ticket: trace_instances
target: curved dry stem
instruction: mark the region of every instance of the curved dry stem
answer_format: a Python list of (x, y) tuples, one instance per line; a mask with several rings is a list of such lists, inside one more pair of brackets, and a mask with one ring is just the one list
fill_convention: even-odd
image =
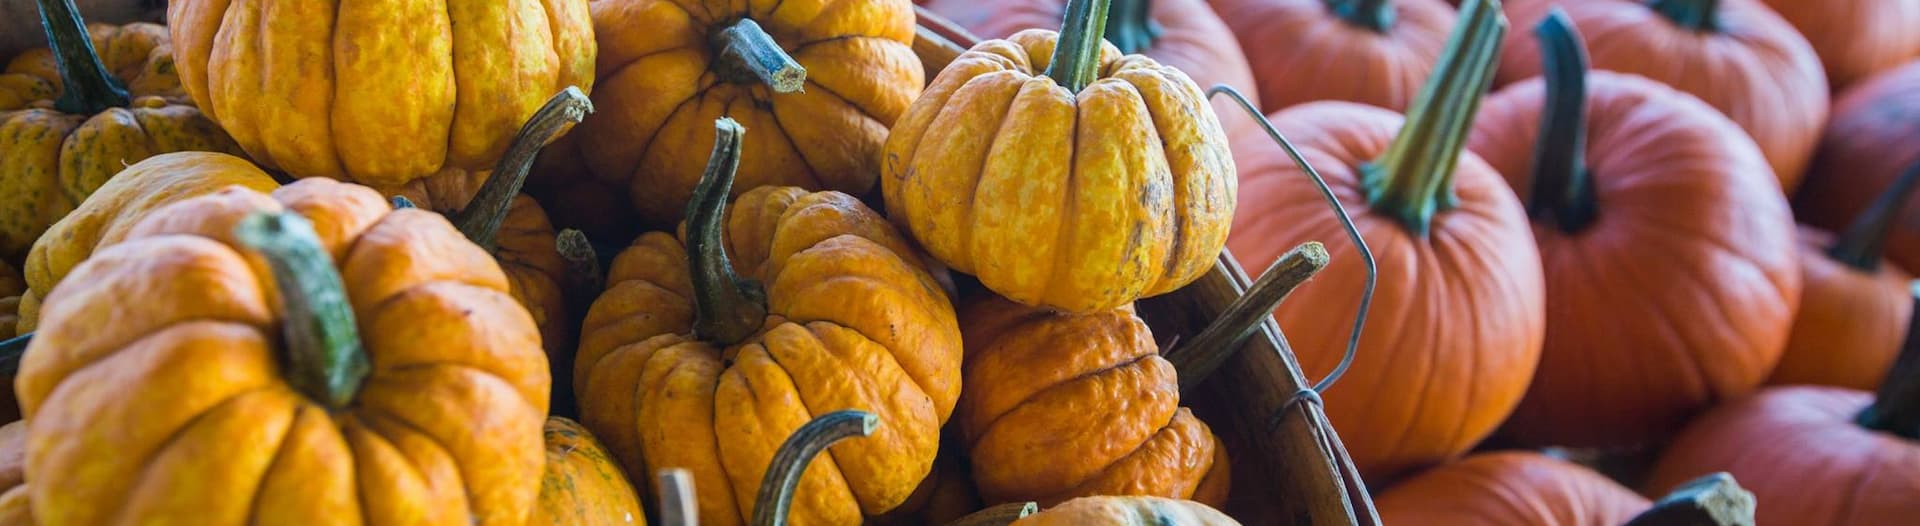
[(1308, 280), (1328, 264), (1330, 257), (1322, 243), (1311, 241), (1294, 248), (1275, 261), (1240, 297), (1235, 299), (1217, 318), (1197, 335), (1164, 356), (1175, 368), (1183, 392), (1190, 392), (1227, 360), (1271, 315), (1272, 311), (1298, 286)]
[(756, 497), (752, 524), (759, 526), (782, 526), (786, 524), (794, 493), (801, 478), (813, 458), (837, 442), (849, 438), (870, 436), (879, 424), (878, 417), (870, 412), (855, 410), (841, 410), (822, 415), (796, 429), (776, 452), (763, 478)]
[(569, 86), (551, 98), (535, 112), (517, 133), (505, 153), (475, 196), (453, 219), (456, 226), (468, 239), (490, 251), (494, 249), (496, 234), (510, 207), (513, 199), (520, 191), (538, 152), (594, 110), (590, 99), (577, 87)]

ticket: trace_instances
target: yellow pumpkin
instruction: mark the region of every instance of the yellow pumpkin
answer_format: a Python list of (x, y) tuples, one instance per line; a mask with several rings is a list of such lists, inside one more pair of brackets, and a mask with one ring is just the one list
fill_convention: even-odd
[(603, 526), (622, 525), (645, 526), (647, 522), (634, 488), (627, 480), (618, 463), (586, 429), (572, 420), (556, 416), (549, 417), (544, 427), (546, 450), (546, 465), (537, 504), (528, 526)]

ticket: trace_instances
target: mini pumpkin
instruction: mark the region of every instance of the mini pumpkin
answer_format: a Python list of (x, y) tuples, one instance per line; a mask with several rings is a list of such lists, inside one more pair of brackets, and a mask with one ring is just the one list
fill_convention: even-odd
[(796, 522), (842, 524), (889, 512), (905, 501), (932, 468), (941, 429), (959, 396), (961, 343), (951, 303), (906, 237), (852, 196), (790, 187), (760, 187), (727, 203), (739, 157), (742, 128), (731, 119), (720, 119), (712, 158), (690, 205), (684, 236), (650, 231), (614, 258), (606, 290), (593, 304), (584, 322), (574, 379), (583, 421), (617, 455), (633, 480), (649, 480), (648, 474), (673, 467), (688, 470), (696, 483), (699, 516), (705, 524), (739, 524), (752, 515), (754, 494), (781, 439), (810, 419), (842, 408), (878, 414), (887, 423), (868, 439), (835, 448), (833, 457), (806, 472), (793, 508)]
[(1225, 241), (1235, 201), (1235, 168), (1220, 125), (1198, 87), (1183, 73), (1140, 55), (1123, 56), (1101, 39), (1107, 0), (1074, 0), (1068, 5), (1063, 33), (1030, 29), (975, 45), (941, 72), (888, 137), (882, 188), (889, 215), (946, 266), (974, 276), (996, 293), (1021, 303), (1077, 312), (1107, 310), (1179, 288), (1210, 269)]
[(1413, 524), (1437, 526), (1501, 524), (1545, 526), (1621, 525), (1649, 507), (1650, 501), (1600, 474), (1579, 465), (1532, 452), (1510, 451), (1477, 454), (1422, 472), (1375, 495), (1374, 503), (1384, 524)]
[(1920, 34), (1908, 29), (1920, 24), (1920, 3), (1901, 0), (1765, 0), (1766, 4), (1795, 26), (1817, 52), (1833, 90), (1838, 92), (1879, 72), (1898, 67), (1920, 57)]
[(1403, 112), (1413, 103), (1423, 83), (1431, 75), (1446, 44), (1448, 32), (1456, 23), (1456, 12), (1440, 0), (1211, 0), (1241, 44), (1253, 69), (1264, 110), (1273, 112), (1303, 103), (1321, 100), (1349, 101)]
[(638, 496), (617, 462), (587, 430), (574, 421), (561, 417), (549, 417), (544, 427), (546, 463), (537, 506), (529, 520), (529, 525), (578, 526), (647, 525)]
[[(133, 97), (159, 97), (170, 103), (190, 104), (191, 100), (181, 85), (174, 59), (168, 29), (163, 25), (144, 22), (134, 22), (123, 25), (88, 23), (85, 27), (99, 65)], [(61, 71), (59, 50), (51, 47), (27, 50), (16, 56), (8, 63), (0, 82), (0, 110), (21, 108), (39, 100), (52, 100), (59, 97), (70, 76)], [(47, 1), (47, 4), (66, 3), (73, 0)], [(18, 100), (17, 106), (6, 104), (10, 100)]]
[(1149, 526), (1175, 524), (1185, 526), (1239, 526), (1238, 522), (1217, 510), (1203, 503), (1156, 497), (1091, 496), (1075, 499), (1012, 522), (1015, 526), (1051, 526), (1055, 525), (1090, 526)]
[(129, 67), (105, 61), (128, 62), (135, 72), (155, 62), (170, 60), (163, 33), (155, 25), (104, 29), (114, 34), (98, 40), (109, 46), (106, 53), (98, 53), (71, 0), (52, 0), (39, 3), (52, 48), (47, 54), (58, 56), (55, 78), (63, 79), (49, 94), (59, 93), (58, 99), (28, 109), (0, 113), (0, 195), (10, 196), (0, 207), (0, 258), (18, 260), (41, 234), (127, 165), (156, 154), (177, 151), (239, 152), (236, 144), (216, 125), (193, 106), (170, 102), (150, 89), (130, 91), (124, 86), (131, 82), (169, 83), (140, 76), (116, 78), (111, 72)]
[(1906, 298), (1910, 275), (1883, 259), (1882, 251), (1895, 217), (1899, 216), (1916, 186), (1920, 186), (1920, 166), (1914, 166), (1903, 175), (1839, 236), (1803, 225), (1799, 230), (1799, 259), (1804, 290), (1783, 355), (1767, 382), (1774, 385), (1808, 384), (1837, 386), (1863, 390), (1876, 388), (1892, 364), (1904, 339), (1913, 304)]
[(492, 259), (435, 213), (392, 209), (377, 191), (324, 179), (309, 179), (264, 193), (237, 187), (175, 203), (150, 214), (122, 242), (93, 255), (45, 299), (42, 324), (27, 352), (16, 384), (28, 421), (27, 472), (36, 520), (51, 524), (97, 524), (116, 518), (151, 523), (317, 523), (355, 515), (370, 523), (523, 524), (536, 502), (543, 459), (541, 433), (550, 382), (533, 319), (509, 296), (507, 279)]
[(601, 49), (599, 64), (601, 89), (593, 100), (601, 111), (582, 125), (581, 151), (594, 176), (624, 189), (642, 218), (656, 227), (669, 227), (680, 218), (699, 179), (702, 159), (686, 153), (705, 147), (707, 124), (722, 116), (738, 120), (764, 137), (745, 146), (738, 193), (769, 184), (865, 195), (878, 172), (879, 152), (888, 130), (916, 98), (925, 82), (922, 68), (911, 48), (915, 25), (909, 0), (803, 0), (756, 4), (710, 0), (598, 0), (593, 5), (593, 18)]
[[(1831, 231), (1839, 231), (1865, 211), (1878, 196), (1887, 192), (1903, 172), (1920, 165), (1920, 150), (1912, 146), (1920, 143), (1920, 60), (1878, 75), (1842, 93), (1835, 103), (1833, 118), (1828, 121), (1805, 186), (1795, 197), (1795, 208), (1803, 222)], [(1909, 197), (1901, 213), (1896, 216), (1885, 243), (1886, 257), (1911, 274), (1920, 270), (1920, 206), (1915, 206), (1916, 197)]]

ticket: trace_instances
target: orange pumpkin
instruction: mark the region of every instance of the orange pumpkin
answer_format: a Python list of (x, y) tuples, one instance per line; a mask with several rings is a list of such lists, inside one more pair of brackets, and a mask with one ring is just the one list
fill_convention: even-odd
[(316, 178), (264, 193), (237, 187), (179, 202), (151, 213), (120, 243), (93, 255), (47, 296), (42, 323), (25, 356), (16, 385), (28, 422), (26, 473), (36, 519), (49, 524), (149, 523), (312, 524), (356, 516), (373, 523), (521, 525), (535, 505), (543, 459), (540, 426), (547, 410), (548, 374), (533, 319), (509, 296), (507, 279), (490, 257), (435, 213), (393, 209), (373, 190)]
[(1908, 170), (1839, 236), (1805, 226), (1799, 228), (1799, 255), (1804, 291), (1783, 356), (1767, 382), (1774, 385), (1803, 384), (1829, 385), (1863, 390), (1876, 388), (1891, 366), (1906, 332), (1913, 304), (1906, 299), (1910, 275), (1882, 259), (1882, 249), (1894, 221), (1920, 181), (1920, 165)]
[(1374, 501), (1383, 523), (1438, 526), (1500, 524), (1547, 526), (1620, 525), (1649, 507), (1648, 500), (1598, 473), (1572, 463), (1531, 452), (1510, 451), (1476, 454), (1416, 475), (1376, 495)]
[(923, 266), (921, 255), (886, 220), (847, 194), (762, 186), (727, 204), (741, 150), (739, 124), (722, 118), (710, 164), (690, 206), (684, 236), (647, 232), (614, 259), (606, 291), (593, 303), (584, 323), (574, 379), (583, 421), (616, 454), (634, 481), (668, 468), (688, 469), (696, 483), (699, 517), (707, 524), (739, 524), (752, 515), (754, 494), (781, 439), (813, 417), (843, 408), (878, 414), (886, 423), (871, 438), (836, 448), (833, 457), (808, 470), (793, 507), (797, 522), (842, 524), (889, 512), (903, 503), (932, 469), (941, 427), (951, 415), (960, 390), (961, 337), (947, 295)]
[(548, 418), (543, 430), (545, 442), (546, 464), (537, 506), (529, 520), (529, 526), (597, 526), (630, 525), (643, 526), (647, 524), (638, 496), (617, 462), (589, 432), (574, 421), (558, 416)]
[[(1878, 75), (1846, 91), (1835, 102), (1833, 118), (1827, 124), (1806, 184), (1795, 198), (1796, 211), (1804, 222), (1834, 232), (1845, 228), (1879, 196), (1885, 194), (1903, 172), (1920, 165), (1920, 133), (1920, 60)], [(1886, 257), (1910, 273), (1920, 270), (1920, 206), (1914, 203), (1920, 196), (1909, 197), (1894, 223), (1885, 243)]]
[[(169, 103), (186, 103), (190, 100), (180, 83), (167, 28), (154, 23), (135, 22), (122, 25), (86, 23), (85, 29), (101, 67), (133, 97), (159, 97)], [(25, 108), (40, 100), (54, 100), (62, 95), (69, 75), (62, 72), (54, 47), (31, 49), (14, 56), (0, 75), (0, 111)], [(91, 79), (75, 79), (84, 82), (96, 82)], [(58, 1), (48, 4), (65, 4)]]
[(1217, 510), (1203, 503), (1156, 497), (1091, 496), (1075, 499), (1012, 522), (1016, 526), (1151, 526), (1175, 524), (1185, 526), (1239, 526), (1238, 522)]
[[(1677, 430), (1692, 414), (1716, 402), (1745, 395), (1759, 386), (1779, 360), (1800, 297), (1801, 283), (1794, 245), (1794, 225), (1786, 202), (1768, 180), (1765, 159), (1738, 128), (1697, 99), (1641, 77), (1585, 70), (1579, 37), (1565, 17), (1543, 18), (1539, 27), (1550, 76), (1513, 85), (1488, 99), (1469, 145), (1516, 188), (1528, 206), (1546, 272), (1547, 319), (1545, 349), (1532, 386), (1506, 426), (1507, 434), (1524, 444), (1622, 448), (1657, 440)], [(1713, 313), (1711, 324), (1700, 320), (1700, 313)]]
[(31, 526), (35, 523), (32, 517), (30, 498), (24, 482), (24, 463), (26, 428), (25, 422), (17, 420), (0, 427), (0, 526)]
[[(1555, 5), (1561, 7), (1586, 38), (1593, 69), (1643, 75), (1700, 98), (1732, 119), (1756, 141), (1781, 185), (1790, 193), (1798, 186), (1828, 114), (1828, 86), (1815, 51), (1794, 28), (1758, 0), (1510, 0), (1506, 11), (1517, 24), (1537, 25)], [(1542, 48), (1526, 35), (1510, 35), (1502, 53), (1497, 85), (1503, 86), (1542, 74)]]
[[(1352, 367), (1325, 399), (1327, 412), (1365, 479), (1376, 484), (1462, 454), (1494, 430), (1520, 400), (1539, 360), (1545, 311), (1540, 258), (1522, 208), (1496, 171), (1461, 146), (1491, 69), (1505, 22), (1494, 3), (1469, 1), (1447, 51), (1407, 118), (1383, 109), (1346, 102), (1316, 102), (1287, 109), (1272, 117), (1277, 128), (1300, 145), (1301, 152), (1333, 189), (1378, 259), (1379, 285)], [(1243, 267), (1263, 268), (1294, 242), (1325, 240), (1334, 263), (1316, 278), (1318, 284), (1274, 312), (1310, 378), (1328, 374), (1344, 356), (1349, 324), (1358, 309), (1367, 271), (1340, 222), (1324, 213), (1322, 195), (1278, 147), (1269, 146), (1244, 157), (1254, 168), (1242, 173), (1240, 205), (1229, 246)]]
[(981, 509), (981, 499), (971, 478), (969, 464), (964, 460), (965, 447), (949, 432), (944, 434), (939, 453), (931, 472), (909, 498), (893, 512), (868, 520), (867, 524), (904, 526), (913, 525), (951, 525), (955, 521)]
[(1798, 29), (1818, 54), (1833, 90), (1838, 92), (1879, 72), (1898, 67), (1920, 57), (1920, 33), (1910, 29), (1920, 24), (1920, 3), (1903, 0), (1764, 0), (1767, 4)]
[(1456, 23), (1456, 13), (1440, 0), (1210, 0), (1240, 41), (1257, 80), (1263, 109), (1270, 112), (1313, 101), (1326, 100), (1350, 101), (1404, 112), (1414, 101), (1424, 81), (1430, 77), (1445, 46), (1449, 29)]

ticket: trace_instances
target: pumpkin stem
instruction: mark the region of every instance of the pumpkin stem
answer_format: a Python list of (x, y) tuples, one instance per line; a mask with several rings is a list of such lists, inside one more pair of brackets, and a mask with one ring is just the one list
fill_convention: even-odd
[(1913, 440), (1920, 440), (1920, 280), (1912, 283), (1911, 292), (1916, 301), (1916, 308), (1910, 320), (1909, 329), (1901, 351), (1878, 391), (1874, 402), (1862, 410), (1856, 417), (1856, 422), (1866, 428), (1889, 433)]
[(1756, 503), (1755, 495), (1740, 486), (1731, 475), (1725, 472), (1718, 472), (1701, 477), (1682, 485), (1627, 522), (1625, 526), (1691, 526), (1702, 525), (1729, 526), (1754, 524)]
[(1270, 317), (1272, 312), (1295, 288), (1309, 279), (1326, 266), (1330, 257), (1322, 243), (1310, 241), (1293, 248), (1272, 264), (1247, 290), (1224, 309), (1215, 319), (1198, 334), (1164, 356), (1174, 367), (1184, 391), (1201, 384), (1203, 379), (1215, 371)]
[(589, 300), (604, 288), (604, 279), (598, 256), (590, 241), (583, 232), (577, 229), (568, 228), (560, 231), (556, 237), (556, 249), (566, 264), (567, 286), (574, 297), (584, 300)]
[(830, 446), (844, 439), (870, 436), (879, 424), (877, 415), (859, 410), (839, 410), (818, 417), (796, 429), (777, 450), (764, 475), (755, 500), (752, 524), (759, 526), (784, 526), (787, 522), (791, 502), (800, 479), (813, 458)]
[(1532, 168), (1533, 186), (1528, 207), (1530, 215), (1537, 221), (1555, 224), (1564, 232), (1577, 233), (1593, 222), (1597, 211), (1585, 158), (1586, 136), (1586, 83), (1587, 57), (1581, 38), (1563, 10), (1556, 6), (1534, 29), (1541, 42), (1546, 94)]
[(1068, 0), (1063, 21), (1050, 62), (1045, 74), (1071, 93), (1076, 93), (1098, 78), (1103, 37), (1110, 6), (1110, 0)]
[(520, 192), (535, 157), (539, 151), (593, 111), (592, 103), (578, 87), (569, 86), (551, 98), (531, 116), (512, 140), (506, 153), (496, 164), (491, 174), (470, 202), (455, 215), (454, 224), (468, 239), (491, 252), (495, 247), (495, 238), (515, 196)]
[(1106, 39), (1117, 47), (1122, 53), (1131, 54), (1141, 53), (1152, 46), (1155, 41), (1162, 35), (1163, 29), (1151, 16), (1152, 0), (1110, 0), (1110, 10), (1104, 31)]
[(394, 195), (389, 198), (390, 205), (395, 209), (414, 209), (418, 206), (408, 198), (400, 195)]
[(1434, 71), (1410, 109), (1406, 121), (1386, 153), (1380, 159), (1361, 167), (1371, 203), (1383, 212), (1397, 217), (1408, 228), (1422, 237), (1427, 234), (1433, 214), (1455, 205), (1451, 181), (1469, 128), (1484, 93), (1490, 83), (1501, 40), (1508, 26), (1496, 0), (1466, 0), (1462, 5), (1463, 13)]
[(727, 346), (746, 339), (763, 325), (767, 314), (764, 291), (759, 283), (737, 276), (726, 254), (722, 235), (726, 208), (740, 158), (740, 147), (744, 129), (733, 119), (724, 117), (716, 120), (717, 138), (707, 166), (691, 197), (685, 219), (687, 256), (694, 290), (696, 311), (694, 333), (701, 339)]
[(0, 376), (12, 377), (17, 371), (23, 357), (33, 337), (33, 333), (27, 333), (0, 342)]
[(92, 115), (114, 107), (127, 107), (130, 103), (130, 96), (120, 82), (109, 73), (98, 55), (84, 21), (72, 0), (38, 0), (41, 22), (56, 60), (62, 81), (63, 93), (54, 103), (55, 109), (64, 113), (80, 115)]
[(945, 526), (1006, 526), (1037, 512), (1039, 507), (1036, 502), (1017, 502), (997, 505), (964, 516), (947, 523)]
[(1885, 243), (1893, 225), (1893, 220), (1904, 212), (1908, 201), (1920, 179), (1920, 163), (1916, 163), (1907, 169), (1863, 211), (1853, 221), (1830, 248), (1827, 253), (1831, 258), (1864, 272), (1872, 272), (1877, 268), (1882, 258)]
[(260, 253), (268, 263), (282, 301), (286, 375), (296, 390), (333, 410), (343, 409), (350, 404), (370, 369), (370, 363), (358, 334), (354, 314), (345, 292), (341, 277), (308, 220), (292, 212), (267, 213), (263, 212), (246, 217), (235, 229), (235, 236), (244, 246)]
[(682, 468), (669, 468), (658, 471), (659, 493), (659, 516), (663, 526), (698, 526), (698, 511), (691, 473)]
[(1678, 26), (1700, 32), (1713, 32), (1721, 29), (1719, 17), (1719, 0), (1650, 0), (1648, 6)]
[(1322, 0), (1328, 9), (1343, 21), (1349, 24), (1383, 34), (1392, 27), (1396, 17), (1394, 8), (1389, 0)]
[(756, 22), (749, 18), (743, 18), (715, 34), (713, 44), (718, 51), (714, 66), (716, 74), (722, 79), (737, 84), (764, 84), (777, 93), (803, 92), (807, 70), (792, 57)]

